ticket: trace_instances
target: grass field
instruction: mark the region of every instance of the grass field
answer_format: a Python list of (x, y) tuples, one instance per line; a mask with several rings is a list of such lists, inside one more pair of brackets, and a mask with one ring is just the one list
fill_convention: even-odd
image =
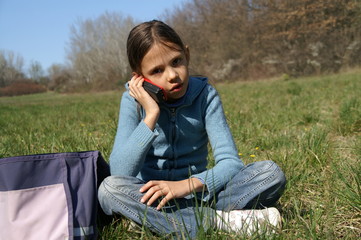
[[(287, 188), (279, 203), (279, 209), (283, 217), (282, 229), (274, 236), (254, 236), (258, 239), (356, 239), (361, 236), (361, 70), (354, 70), (346, 73), (317, 77), (284, 80), (278, 79), (253, 82), (242, 82), (215, 85), (221, 96), (226, 114), (242, 159), (247, 163), (271, 158), (282, 167), (288, 179)], [(121, 91), (65, 95), (52, 93), (14, 97), (0, 97), (0, 157), (53, 152), (69, 152), (91, 150), (100, 150), (105, 158), (108, 159), (116, 130)], [(124, 220), (115, 220), (110, 224), (100, 229), (101, 239), (161, 239), (144, 230), (128, 230), (129, 222)], [(199, 238), (206, 239), (236, 239), (238, 235), (209, 232)]]

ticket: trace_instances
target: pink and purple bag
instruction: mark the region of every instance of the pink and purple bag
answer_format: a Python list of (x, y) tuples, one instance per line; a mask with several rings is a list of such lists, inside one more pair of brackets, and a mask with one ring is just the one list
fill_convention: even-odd
[(101, 180), (109, 174), (109, 167), (102, 157), (99, 151), (88, 151), (86, 152), (62, 153), (43, 154), (11, 157), (0, 159), (0, 240), (17, 240), (21, 239), (36, 240), (74, 239), (78, 240), (87, 239), (97, 239), (97, 215), (98, 209), (97, 188)]

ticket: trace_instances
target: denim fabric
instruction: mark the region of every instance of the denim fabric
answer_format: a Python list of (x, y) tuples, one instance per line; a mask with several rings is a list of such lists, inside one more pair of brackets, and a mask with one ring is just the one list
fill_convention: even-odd
[(219, 210), (227, 211), (243, 209), (258, 208), (269, 207), (275, 204), (282, 194), (285, 187), (286, 181), (285, 175), (275, 162), (267, 160), (269, 161), (265, 161), (255, 162), (247, 165), (227, 184), (225, 189), (216, 196), (216, 209)]
[(120, 214), (130, 219), (139, 224), (144, 225), (154, 232), (163, 235), (169, 234), (175, 237), (195, 238), (200, 227), (206, 230), (210, 227), (214, 227), (214, 221), (215, 209), (227, 211), (255, 207), (267, 207), (274, 204), (280, 197), (285, 186), (286, 180), (282, 171), (273, 161), (260, 161), (245, 166), (241, 170), (234, 178), (230, 180), (226, 187), (222, 190), (207, 203), (198, 201), (196, 198), (185, 198), (173, 200), (165, 207), (160, 211), (155, 209), (157, 203), (149, 207), (145, 204), (141, 203), (140, 200), (144, 194), (138, 191), (145, 182), (137, 178), (128, 176), (110, 176), (103, 181), (99, 189), (98, 195), (100, 204), (106, 214), (110, 215), (114, 213)]

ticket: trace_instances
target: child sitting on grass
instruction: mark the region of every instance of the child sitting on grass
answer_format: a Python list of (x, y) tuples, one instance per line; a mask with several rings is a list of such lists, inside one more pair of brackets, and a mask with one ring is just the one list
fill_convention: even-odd
[[(189, 76), (188, 66), (190, 59), (189, 49), (174, 30), (161, 21), (154, 20), (149, 22), (145, 22), (133, 28), (129, 35), (127, 43), (127, 55), (133, 74), (122, 97), (117, 131), (113, 149), (110, 158), (111, 175), (103, 181), (99, 189), (99, 200), (104, 212), (110, 215), (114, 213), (120, 214), (161, 235), (171, 234), (175, 236), (185, 236), (195, 238), (199, 229), (218, 228), (222, 230), (241, 232), (251, 234), (264, 226), (277, 227), (280, 223), (280, 215), (277, 209), (271, 206), (279, 199), (285, 186), (286, 179), (280, 168), (273, 161), (262, 161), (244, 165), (240, 159), (232, 136), (224, 114), (220, 98), (216, 90), (207, 82), (207, 78)], [(142, 86), (146, 78), (163, 89), (164, 99), (157, 102)], [(208, 142), (212, 148), (215, 161), (214, 167), (207, 169)]]

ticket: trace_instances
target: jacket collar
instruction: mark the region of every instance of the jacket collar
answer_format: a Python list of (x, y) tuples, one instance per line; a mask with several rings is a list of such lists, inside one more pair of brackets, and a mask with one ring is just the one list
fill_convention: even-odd
[(168, 107), (173, 107), (171, 108), (187, 105), (191, 105), (201, 92), (207, 84), (208, 80), (206, 77), (196, 76), (190, 76), (187, 90), (185, 94), (180, 100), (175, 103), (172, 104), (164, 103), (163, 104)]

